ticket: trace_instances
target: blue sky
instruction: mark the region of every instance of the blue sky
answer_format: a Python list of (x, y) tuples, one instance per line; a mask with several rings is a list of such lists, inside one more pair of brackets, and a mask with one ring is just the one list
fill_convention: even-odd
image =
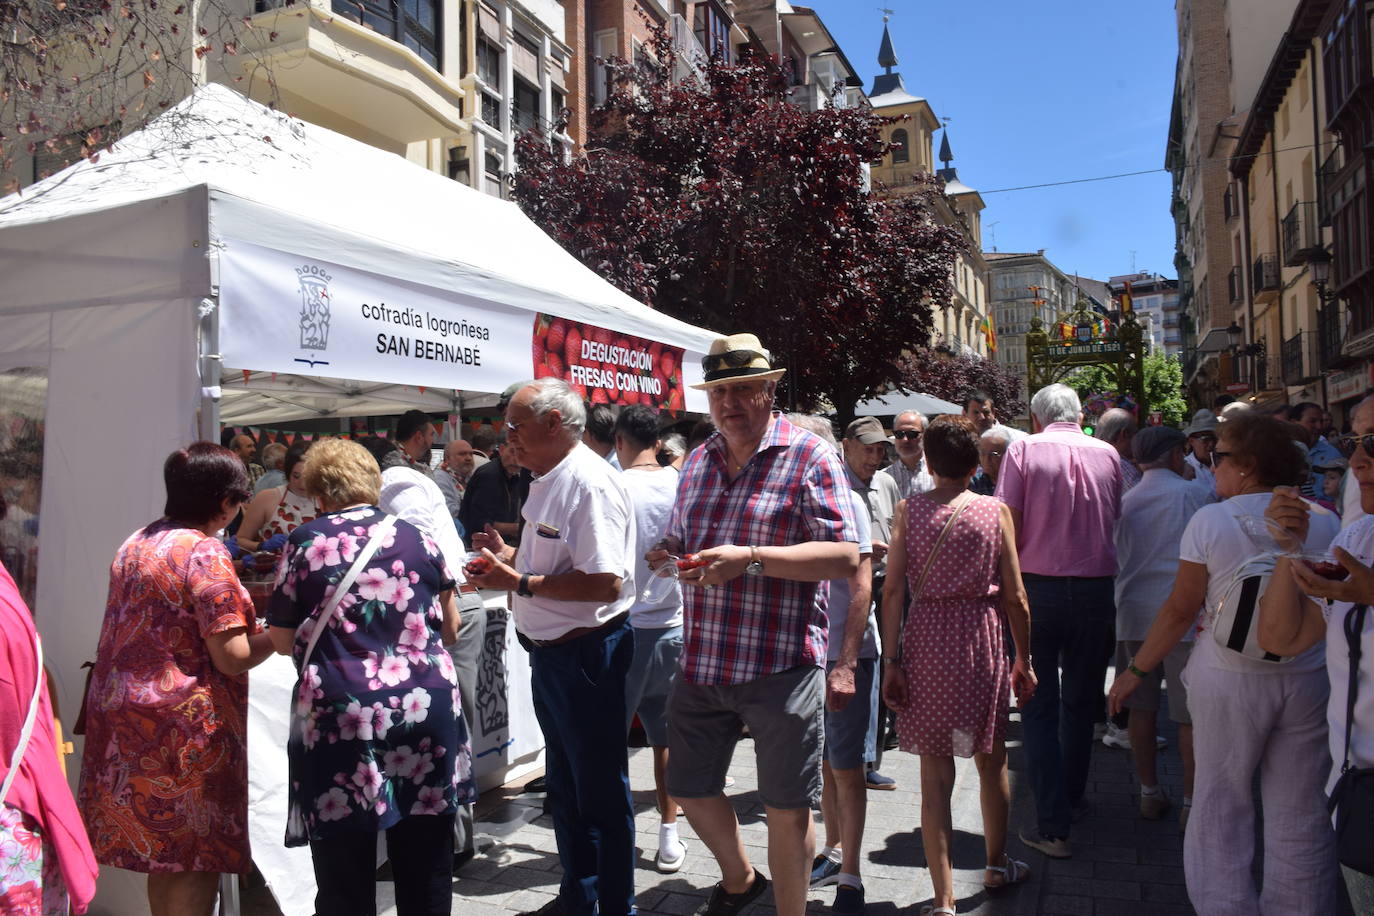
[(1046, 256), (1063, 271), (1101, 279), (1132, 270), (1151, 270), (1173, 278), (1174, 231), (1169, 211), (1170, 179), (1166, 172), (1100, 182), (1003, 193), (985, 193), (994, 189), (1162, 168), (1177, 51), (1174, 5), (1168, 1), (1046, 0), (1033, 4), (1010, 0), (965, 0), (957, 2), (802, 0), (816, 10), (871, 90), (882, 29), (882, 5), (894, 10), (889, 26), (907, 90), (928, 100), (938, 118), (950, 117), (950, 139), (961, 181), (984, 193), (984, 247), (1008, 251), (1046, 250)]

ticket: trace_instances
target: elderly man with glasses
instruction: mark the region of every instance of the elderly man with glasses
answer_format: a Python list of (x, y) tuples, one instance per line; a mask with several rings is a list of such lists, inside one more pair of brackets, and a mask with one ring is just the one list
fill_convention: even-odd
[(893, 436), (898, 456), (898, 460), (880, 471), (895, 480), (901, 498), (928, 491), (934, 487), (934, 482), (926, 467), (922, 439), (926, 423), (925, 417), (917, 411), (906, 411), (894, 417)]
[(754, 739), (760, 797), (765, 806), (775, 906), (779, 916), (803, 916), (816, 837), (811, 812), (821, 795), (823, 715), (826, 693), (828, 580), (853, 576), (859, 568), (859, 532), (848, 479), (842, 460), (826, 442), (773, 411), (776, 382), (783, 374), (753, 334), (739, 334), (717, 339), (703, 360), (705, 389), (716, 432), (687, 457), (664, 540), (645, 557), (652, 568), (682, 557), (685, 634), (680, 676), (669, 702), (668, 787), (721, 867), (722, 879), (698, 913), (702, 916), (732, 916), (761, 895), (770, 883), (751, 863), (743, 845), (735, 812), (723, 791), (727, 769), (743, 726)]

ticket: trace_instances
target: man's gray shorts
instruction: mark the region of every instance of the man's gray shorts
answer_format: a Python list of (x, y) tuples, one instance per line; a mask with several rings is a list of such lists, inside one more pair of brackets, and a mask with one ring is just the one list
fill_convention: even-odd
[[(1163, 683), (1167, 681), (1169, 716), (1174, 723), (1191, 726), (1192, 722), (1187, 705), (1188, 696), (1181, 674), (1187, 664), (1192, 646), (1192, 642), (1180, 642), (1171, 650), (1162, 663), (1142, 679), (1136, 690), (1122, 703), (1126, 709), (1159, 710)], [(1131, 660), (1143, 645), (1143, 641), (1118, 641), (1116, 652), (1116, 668), (1118, 672), (1124, 671)]]
[[(862, 768), (865, 763), (865, 748), (871, 717), (873, 702), (873, 683), (877, 659), (861, 659), (856, 662), (854, 672), (855, 694), (841, 711), (833, 711), (827, 708), (824, 713), (825, 739), (824, 743), (825, 759), (833, 769), (844, 770)], [(828, 662), (827, 675), (833, 668), (836, 662)]]
[(744, 683), (732, 685), (696, 685), (678, 678), (669, 701), (669, 757), (666, 783), (670, 795), (682, 798), (708, 798), (722, 793), (728, 768), (743, 727), (747, 726), (754, 742), (759, 796), (766, 806), (779, 809), (812, 808), (819, 802), (822, 784), (821, 755), (823, 750), (825, 677), (823, 669), (806, 664)]

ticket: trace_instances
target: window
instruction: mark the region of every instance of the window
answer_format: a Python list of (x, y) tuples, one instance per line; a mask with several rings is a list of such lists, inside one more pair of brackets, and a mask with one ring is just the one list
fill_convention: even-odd
[(477, 73), (479, 78), (490, 86), (495, 87), (500, 87), (502, 65), (501, 61), (502, 53), (500, 47), (486, 38), (478, 38), (476, 43), (477, 63)]
[(484, 91), (481, 94), (481, 112), (482, 120), (488, 124), (499, 129), (501, 122), (502, 106), (499, 97)]
[(512, 117), (512, 129), (517, 133), (523, 133), (539, 126), (540, 118), (540, 93), (538, 88), (517, 77), (514, 82)]
[(892, 131), (891, 140), (893, 145), (892, 154), (892, 160), (893, 164), (905, 163), (909, 162), (910, 148), (907, 131), (903, 128)]
[(722, 62), (728, 64), (732, 62), (729, 35), (732, 22), (715, 0), (706, 0), (706, 2), (698, 2), (694, 9), (694, 33), (708, 55), (713, 57), (719, 55)]
[(359, 23), (408, 47), (435, 69), (439, 69), (440, 0), (333, 0), (332, 7), (335, 13)]

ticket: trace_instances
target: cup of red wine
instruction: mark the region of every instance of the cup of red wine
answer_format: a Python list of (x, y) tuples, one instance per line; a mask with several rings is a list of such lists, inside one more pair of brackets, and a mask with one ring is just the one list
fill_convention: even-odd
[(1349, 575), (1348, 570), (1339, 563), (1331, 562), (1324, 559), (1316, 560), (1304, 558), (1303, 563), (1313, 572), (1319, 576), (1328, 580), (1339, 581), (1345, 580)]

